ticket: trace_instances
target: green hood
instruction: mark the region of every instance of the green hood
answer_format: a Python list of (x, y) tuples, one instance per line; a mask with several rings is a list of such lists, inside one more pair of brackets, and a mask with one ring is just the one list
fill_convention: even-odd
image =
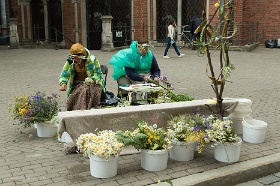
[(153, 54), (149, 49), (148, 52), (143, 56), (138, 52), (137, 46), (138, 42), (137, 41), (133, 41), (130, 46), (130, 48), (125, 49), (121, 50), (118, 52), (110, 59), (109, 64), (113, 66), (113, 72), (112, 76), (114, 80), (118, 80), (121, 76), (125, 76), (126, 75), (124, 67), (129, 67), (135, 69), (135, 72), (139, 74), (140, 73), (149, 73), (150, 71), (151, 66), (153, 58)]

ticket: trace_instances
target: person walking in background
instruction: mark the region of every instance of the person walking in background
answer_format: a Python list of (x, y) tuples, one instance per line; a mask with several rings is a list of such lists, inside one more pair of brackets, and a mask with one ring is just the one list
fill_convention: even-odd
[[(202, 22), (202, 19), (198, 18), (197, 15), (198, 14), (193, 14), (195, 15), (191, 18), (190, 23), (190, 31), (193, 37), (193, 41), (199, 40), (200, 36), (200, 32), (196, 33), (195, 32), (195, 31)], [(192, 50), (196, 50), (196, 48), (193, 44)]]
[(178, 57), (181, 57), (185, 55), (185, 54), (180, 53), (176, 44), (175, 35), (175, 28), (177, 27), (176, 22), (176, 20), (175, 19), (171, 19), (169, 22), (168, 31), (167, 40), (167, 44), (164, 54), (163, 58), (168, 59), (169, 57), (167, 55), (169, 49), (171, 45), (174, 47), (176, 54), (177, 52)]

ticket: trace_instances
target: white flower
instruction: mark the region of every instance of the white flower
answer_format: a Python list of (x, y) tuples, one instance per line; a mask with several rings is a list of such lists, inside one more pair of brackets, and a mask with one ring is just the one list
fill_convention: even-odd
[(100, 131), (96, 134), (91, 133), (83, 134), (77, 139), (77, 147), (80, 152), (81, 153), (86, 156), (88, 154), (92, 154), (96, 156), (102, 157), (107, 159), (111, 156), (117, 156), (123, 148), (125, 144), (117, 142), (117, 140), (114, 132), (110, 130), (103, 130), (105, 131)]

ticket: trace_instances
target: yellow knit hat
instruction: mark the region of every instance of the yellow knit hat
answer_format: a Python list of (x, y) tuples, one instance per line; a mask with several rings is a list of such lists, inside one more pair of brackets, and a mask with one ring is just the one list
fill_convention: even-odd
[(82, 55), (86, 56), (86, 52), (84, 48), (81, 44), (77, 43), (75, 44), (73, 44), (70, 49), (70, 54), (74, 55), (75, 54), (84, 54)]

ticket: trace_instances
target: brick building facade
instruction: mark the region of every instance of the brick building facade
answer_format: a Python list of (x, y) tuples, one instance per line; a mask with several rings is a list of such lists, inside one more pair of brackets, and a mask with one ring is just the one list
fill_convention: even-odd
[[(193, 1), (187, 0), (12, 0), (1, 0), (11, 7), (7, 8), (7, 20), (12, 16), (17, 18), (18, 33), (20, 42), (37, 41), (59, 42), (66, 48), (70, 46), (72, 42), (79, 42), (91, 49), (100, 49), (101, 45), (102, 23), (100, 17), (108, 14), (112, 15), (112, 39), (114, 46), (119, 46), (128, 45), (132, 40), (139, 39), (151, 42), (165, 42), (165, 34), (166, 22), (163, 21), (165, 17), (170, 16), (174, 17), (177, 21), (178, 28), (182, 28), (183, 25), (187, 24), (192, 15), (196, 12), (201, 12), (204, 8), (208, 13), (208, 17), (211, 17), (215, 11), (214, 5), (218, 0), (198, 0), (192, 5)], [(278, 13), (280, 10), (280, 1), (264, 0), (232, 0), (235, 4), (234, 15), (234, 19), (239, 30), (234, 38), (236, 45), (243, 45), (255, 42), (259, 42), (263, 44), (267, 39), (276, 39), (280, 38), (280, 33), (277, 28), (280, 24), (280, 16)], [(178, 29), (178, 35), (177, 39), (180, 40), (180, 29)]]

